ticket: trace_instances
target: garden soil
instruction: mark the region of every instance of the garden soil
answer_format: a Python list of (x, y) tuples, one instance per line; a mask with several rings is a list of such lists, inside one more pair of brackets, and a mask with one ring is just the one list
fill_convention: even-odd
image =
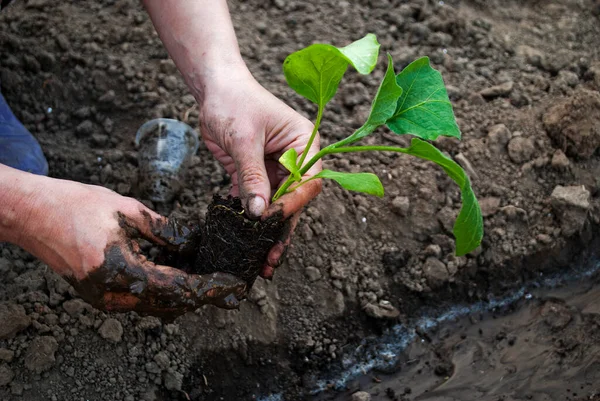
[[(270, 283), (259, 278), (238, 312), (205, 307), (169, 323), (150, 317), (100, 312), (82, 301), (66, 282), (29, 254), (9, 245), (0, 246), (0, 400), (252, 400), (278, 393), (283, 400), (310, 399), (319, 379), (331, 375), (364, 338), (376, 338), (396, 323), (407, 323), (427, 309), (481, 301), (513, 291), (526, 281), (592, 261), (598, 236), (600, 180), (600, 5), (597, 0), (515, 1), (448, 0), (444, 1), (365, 0), (355, 1), (238, 0), (229, 2), (242, 53), (256, 80), (304, 115), (313, 119), (317, 109), (287, 88), (280, 65), (288, 54), (317, 41), (343, 45), (373, 31), (383, 46), (379, 65), (370, 77), (348, 72), (338, 93), (326, 111), (321, 131), (324, 145), (341, 138), (363, 123), (385, 67), (385, 51), (393, 55), (397, 69), (426, 54), (444, 76), (464, 140), (442, 139), (436, 144), (465, 167), (471, 178), (485, 217), (485, 236), (480, 249), (464, 257), (453, 256), (452, 224), (460, 206), (460, 191), (437, 166), (403, 155), (385, 153), (337, 156), (325, 162), (326, 168), (377, 173), (387, 190), (383, 200), (347, 192), (330, 182), (304, 212), (286, 259)], [(46, 0), (21, 0), (0, 12), (0, 79), (4, 96), (22, 121), (39, 140), (47, 156), (52, 176), (105, 186), (127, 196), (138, 196), (137, 156), (133, 141), (138, 126), (154, 117), (171, 117), (199, 127), (197, 106), (137, 0), (57, 2)], [(323, 399), (482, 400), (590, 400), (600, 394), (598, 354), (598, 291), (539, 299), (523, 305), (514, 314), (456, 322), (410, 349), (417, 359), (399, 359), (395, 370), (378, 379), (369, 372), (340, 393), (332, 388), (317, 396)], [(214, 194), (226, 195), (230, 180), (202, 144), (193, 161), (185, 188), (165, 213), (183, 220), (203, 219)], [(381, 130), (366, 142), (406, 145), (409, 140)], [(473, 365), (490, 374), (476, 381)], [(585, 285), (591, 286), (597, 277), (589, 276)]]

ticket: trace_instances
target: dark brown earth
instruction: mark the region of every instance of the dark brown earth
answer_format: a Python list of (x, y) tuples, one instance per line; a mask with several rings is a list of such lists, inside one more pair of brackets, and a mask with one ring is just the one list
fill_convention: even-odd
[(198, 274), (221, 272), (230, 273), (244, 280), (251, 287), (263, 268), (270, 250), (278, 241), (282, 240), (286, 231), (286, 222), (276, 217), (264, 221), (247, 219), (239, 198), (222, 198), (216, 195), (208, 208), (204, 225), (200, 230), (202, 234), (196, 248), (196, 258), (191, 272)]
[[(600, 103), (600, 23), (597, 0), (524, 1), (410, 1), (392, 0), (299, 2), (295, 0), (235, 1), (229, 2), (243, 57), (259, 82), (304, 115), (314, 119), (317, 110), (286, 87), (280, 65), (288, 54), (317, 41), (344, 45), (372, 31), (382, 44), (381, 63), (370, 77), (349, 72), (324, 116), (321, 132), (324, 145), (341, 138), (362, 124), (385, 67), (384, 52), (391, 52), (398, 69), (426, 54), (445, 77), (464, 140), (445, 139), (435, 143), (467, 169), (486, 218), (483, 247), (466, 257), (453, 256), (452, 222), (460, 207), (460, 192), (441, 170), (431, 164), (397, 154), (346, 155), (325, 161), (326, 168), (377, 173), (387, 190), (383, 201), (347, 192), (329, 183), (302, 216), (286, 262), (278, 269), (273, 283), (258, 279), (239, 312), (206, 307), (170, 323), (132, 313), (111, 315), (96, 310), (80, 300), (74, 290), (42, 263), (13, 246), (0, 246), (0, 389), (1, 400), (251, 400), (274, 392), (287, 400), (307, 399), (321, 378), (332, 377), (364, 338), (374, 341), (400, 321), (405, 325), (434, 308), (473, 303), (509, 293), (541, 274), (568, 273), (598, 238), (600, 180)], [(48, 157), (51, 175), (104, 186), (127, 196), (138, 196), (137, 153), (132, 143), (138, 126), (153, 117), (173, 117), (199, 127), (196, 105), (137, 0), (60, 2), (21, 0), (0, 13), (0, 77), (4, 96), (22, 121), (40, 141)], [(381, 400), (388, 386), (398, 399), (581, 400), (598, 398), (597, 331), (597, 276), (590, 276), (570, 290), (574, 295), (542, 293), (499, 314), (450, 323), (409, 347), (396, 363), (401, 372), (386, 371), (379, 388), (370, 376), (349, 384)], [(184, 222), (204, 218), (213, 194), (226, 195), (230, 180), (202, 144), (191, 164), (187, 185), (166, 212)], [(366, 142), (407, 144), (408, 139), (381, 132)], [(321, 398), (350, 400), (351, 392), (325, 391)]]

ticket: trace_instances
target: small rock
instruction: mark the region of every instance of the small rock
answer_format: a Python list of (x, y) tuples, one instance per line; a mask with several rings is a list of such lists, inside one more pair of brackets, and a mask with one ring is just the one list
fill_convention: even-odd
[(12, 303), (0, 303), (0, 339), (9, 339), (15, 336), (16, 334), (30, 325), (31, 319), (26, 314), (24, 306)]
[(559, 185), (555, 187), (551, 195), (551, 200), (553, 208), (561, 223), (561, 228), (565, 236), (570, 236), (580, 231), (585, 224), (590, 206), (590, 192), (583, 186), (572, 186), (564, 187)]
[(410, 208), (410, 201), (408, 197), (404, 196), (397, 196), (392, 200), (391, 205), (391, 210), (395, 213), (401, 216), (405, 217), (408, 215)]
[(554, 154), (551, 161), (551, 166), (555, 169), (560, 171), (564, 171), (568, 169), (570, 164), (569, 160), (563, 151), (559, 149)]
[(321, 273), (319, 269), (313, 266), (308, 266), (305, 271), (305, 273), (308, 279), (312, 282), (318, 281), (322, 277)]
[(527, 213), (524, 209), (516, 207), (517, 206), (512, 205), (508, 205), (506, 206), (501, 208), (500, 210), (506, 217), (509, 221), (511, 221), (527, 219)]
[(154, 360), (159, 367), (164, 370), (168, 369), (170, 365), (170, 361), (167, 353), (163, 351), (160, 351), (162, 352), (158, 352), (154, 357)]
[(11, 383), (14, 377), (14, 372), (5, 364), (0, 364), (0, 387), (5, 386)]
[(108, 135), (96, 133), (92, 135), (91, 140), (93, 145), (97, 147), (105, 147), (108, 143), (109, 139)]
[(503, 124), (499, 124), (493, 126), (489, 128), (488, 133), (486, 140), (486, 143), (489, 149), (496, 153), (501, 153), (505, 152), (508, 144), (511, 138), (511, 133), (509, 129)]
[(112, 90), (109, 90), (101, 96), (98, 100), (101, 103), (109, 104), (114, 102), (116, 98), (116, 94), (114, 90), (110, 89)]
[(558, 83), (566, 85), (570, 87), (574, 87), (579, 83), (579, 79), (578, 75), (571, 71), (565, 70), (561, 70), (558, 75), (558, 76), (556, 80)]
[(544, 319), (544, 322), (554, 329), (557, 330), (563, 329), (565, 327), (570, 323), (572, 319), (572, 315), (568, 308), (563, 304), (551, 301), (549, 301), (541, 308), (541, 315)]
[(161, 60), (160, 63), (159, 67), (161, 72), (167, 74), (174, 74), (177, 72), (177, 68), (173, 61), (170, 59), (164, 59), (166, 60)]
[(509, 142), (508, 147), (508, 151), (510, 159), (515, 163), (520, 164), (524, 163), (531, 160), (535, 151), (535, 147), (533, 138), (525, 138), (520, 136), (514, 138)]
[(84, 311), (91, 311), (92, 307), (83, 300), (76, 298), (78, 299), (74, 299), (66, 301), (62, 304), (63, 309), (72, 317), (76, 317)]
[(107, 318), (98, 330), (98, 332), (102, 338), (115, 343), (119, 343), (121, 341), (123, 333), (123, 328), (120, 322), (113, 318)]
[(480, 200), (480, 205), (483, 217), (487, 217), (493, 215), (498, 211), (502, 199), (495, 197), (486, 197), (481, 199)]
[(351, 401), (371, 401), (371, 395), (368, 393), (363, 391), (359, 391), (353, 394), (352, 393)]
[(92, 134), (95, 130), (94, 124), (93, 122), (89, 120), (85, 120), (77, 126), (75, 130), (76, 134), (80, 137), (86, 137)]
[(600, 92), (580, 89), (569, 98), (551, 107), (543, 116), (544, 126), (550, 137), (555, 143), (557, 148), (564, 150), (570, 156), (586, 159), (592, 157), (600, 146)]
[(450, 279), (450, 275), (446, 266), (443, 262), (438, 259), (433, 257), (429, 257), (426, 261), (423, 266), (423, 274), (427, 281), (429, 287), (433, 289), (441, 287), (445, 283)]
[(436, 244), (431, 244), (426, 247), (426, 248), (424, 252), (426, 256), (431, 256), (436, 258), (440, 258), (442, 254), (442, 250), (440, 246)]
[(145, 365), (145, 369), (148, 373), (152, 373), (157, 374), (161, 372), (161, 370), (159, 366), (154, 362), (147, 362)]
[(372, 318), (381, 319), (389, 319), (394, 320), (398, 318), (400, 314), (398, 310), (389, 303), (384, 305), (380, 304), (368, 303), (363, 308), (366, 314)]
[(527, 63), (539, 68), (541, 68), (545, 60), (544, 53), (537, 49), (525, 45), (517, 46), (516, 54), (524, 59)]
[(89, 117), (90, 117), (92, 111), (91, 111), (90, 107), (85, 106), (76, 110), (73, 114), (76, 117), (81, 119), (85, 119)]
[(176, 76), (172, 75), (167, 75), (162, 81), (164, 87), (169, 90), (173, 90), (177, 88), (178, 82), (178, 80)]
[(40, 336), (42, 337), (37, 337), (32, 341), (27, 350), (25, 355), (24, 362), (26, 368), (35, 373), (39, 374), (50, 369), (55, 364), (55, 354), (58, 348), (58, 344), (55, 338), (51, 336)]
[(167, 371), (164, 376), (164, 385), (167, 390), (173, 390), (180, 391), (182, 387), (183, 375), (180, 373), (176, 371)]
[(14, 356), (14, 351), (8, 349), (2, 348), (0, 348), (0, 361), (10, 362), (13, 360)]
[(66, 51), (70, 49), (70, 44), (69, 40), (67, 36), (63, 34), (58, 34), (56, 38), (56, 42), (58, 46), (61, 50)]
[(514, 81), (507, 81), (507, 82), (484, 89), (480, 93), (484, 98), (489, 99), (499, 97), (508, 96), (512, 92), (514, 85)]

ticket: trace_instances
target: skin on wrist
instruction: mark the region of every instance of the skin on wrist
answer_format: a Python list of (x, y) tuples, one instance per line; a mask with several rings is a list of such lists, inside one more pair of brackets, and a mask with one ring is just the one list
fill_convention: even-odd
[(9, 242), (21, 246), (23, 242), (23, 238), (27, 236), (27, 227), (31, 226), (30, 222), (35, 220), (34, 216), (36, 209), (35, 202), (42, 190), (44, 182), (48, 178), (20, 171), (1, 164), (0, 165), (0, 206), (0, 242)]
[(241, 56), (228, 8), (226, 0), (180, 0), (174, 1), (142, 0), (162, 41), (200, 105), (202, 105), (206, 92), (219, 87), (219, 81), (252, 77)]

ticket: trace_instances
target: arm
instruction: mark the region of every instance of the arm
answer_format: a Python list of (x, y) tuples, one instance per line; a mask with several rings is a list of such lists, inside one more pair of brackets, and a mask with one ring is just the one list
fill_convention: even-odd
[[(240, 197), (248, 215), (254, 218), (263, 218), (283, 211), (283, 218), (291, 217), (292, 227), (296, 222), (303, 207), (321, 191), (321, 180), (313, 180), (270, 205), (271, 196), (284, 181), (289, 173), (278, 163), (279, 156), (292, 147), (300, 154), (306, 151), (310, 157), (319, 151), (319, 137), (314, 141), (310, 149), (306, 149), (313, 128), (313, 124), (278, 99), (256, 82), (242, 60), (225, 0), (181, 0), (175, 1), (143, 0), (160, 37), (198, 102), (200, 110), (199, 116), (202, 136), (208, 148), (221, 163), (232, 179), (231, 195)], [(263, 277), (270, 277), (290, 239), (289, 235), (276, 244), (270, 253), (263, 273)], [(304, 177), (309, 179), (321, 169), (320, 161)]]
[(174, 1), (152, 0), (142, 0), (162, 41), (184, 78), (190, 89), (200, 104), (204, 98), (204, 94), (212, 82), (223, 78), (236, 79), (250, 75), (241, 56), (226, 0), (180, 0)]
[(40, 190), (41, 186), (39, 181), (41, 177), (31, 174), (27, 174), (0, 164), (0, 242), (8, 242), (20, 245), (29, 219), (33, 211), (32, 202), (34, 198), (34, 194)]
[(136, 239), (143, 238), (157, 245), (168, 245), (174, 228), (167, 219), (156, 214), (134, 199), (121, 196), (105, 188), (25, 173), (0, 164), (0, 239), (20, 246), (42, 260), (73, 285), (82, 298), (99, 308), (111, 310), (131, 310), (153, 314), (180, 314), (208, 303), (229, 308), (237, 307), (239, 298), (244, 295), (245, 283), (231, 276), (218, 273), (204, 276), (188, 275), (182, 271), (152, 263), (141, 254)]

